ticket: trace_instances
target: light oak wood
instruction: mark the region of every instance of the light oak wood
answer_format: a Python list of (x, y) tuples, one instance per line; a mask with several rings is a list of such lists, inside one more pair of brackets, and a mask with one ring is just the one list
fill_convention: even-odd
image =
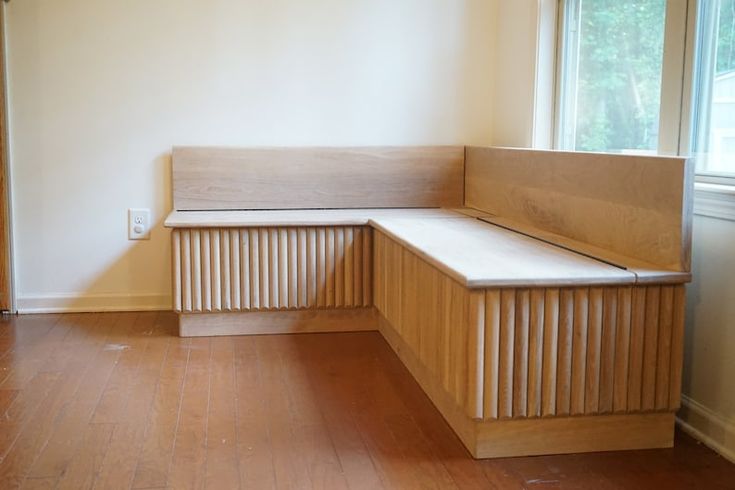
[(304, 227), (327, 226), (361, 226), (368, 225), (370, 219), (389, 218), (433, 219), (466, 217), (465, 210), (461, 208), (356, 208), (354, 209), (303, 209), (281, 210), (245, 210), (189, 211), (172, 211), (165, 220), (164, 226), (171, 228), (215, 228), (244, 227), (274, 227), (293, 226)]
[[(371, 306), (371, 275), (370, 260), (372, 232), (368, 227), (280, 227), (274, 228), (173, 229), (172, 236), (174, 311), (187, 313), (291, 309), (310, 309), (324, 307), (346, 308)], [(355, 246), (355, 236), (360, 238), (360, 247)], [(326, 237), (326, 249), (323, 242), (322, 236)], [(322, 247), (318, 256), (316, 246)]]
[[(659, 410), (672, 411), (677, 408), (671, 401), (671, 396), (678, 397), (680, 383), (669, 381), (683, 359), (673, 339), (678, 335), (672, 331), (673, 317), (684, 309), (675, 297), (683, 294), (683, 286), (667, 286), (660, 299), (656, 295), (657, 287), (609, 287), (604, 288), (520, 289), (487, 289), (485, 310), (484, 385), (484, 419), (509, 419), (573, 415), (599, 415), (612, 413), (614, 400), (615, 412), (622, 413)], [(665, 340), (648, 341), (653, 347), (645, 348), (643, 339), (629, 346), (627, 332), (634, 316), (643, 333), (666, 331)], [(631, 294), (638, 299), (631, 310), (630, 303)], [(632, 397), (625, 394), (625, 386), (631, 386)], [(667, 313), (661, 316), (650, 314), (660, 310)], [(640, 321), (647, 312), (649, 316), (645, 324)], [(620, 332), (620, 336), (612, 337), (612, 331)]]
[(693, 162), (683, 158), (560, 152), (498, 148), (466, 147), (465, 206), (510, 219), (620, 254), (654, 264), (661, 268), (686, 272), (690, 270), (693, 179)]
[[(376, 255), (374, 263), (375, 291), (374, 296), (376, 309), (395, 327), (398, 334), (414, 351), (431, 374), (436, 377), (455, 402), (471, 417), (482, 417), (484, 366), (484, 292), (480, 292), (482, 299), (447, 276), (438, 272), (431, 266), (403, 247), (377, 231), (373, 236)], [(428, 316), (421, 312), (436, 311), (434, 315)], [(432, 291), (443, 291), (443, 294), (433, 294)]]
[[(499, 420), (620, 413), (626, 414), (649, 411), (671, 411), (671, 365), (682, 362), (672, 332), (675, 313), (683, 308), (675, 300), (683, 286), (665, 286), (666, 294), (659, 295), (660, 286), (626, 286), (543, 288), (489, 288), (478, 291), (466, 288), (382, 232), (376, 231), (374, 237), (375, 250), (374, 267), (376, 308), (429, 374), (438, 378), (437, 383), (467, 416), (478, 419)], [(484, 307), (479, 307), (475, 299), (478, 292), (484, 296)], [(659, 331), (667, 331), (662, 341)]]
[(422, 147), (308, 148), (228, 148), (174, 147), (173, 152), (173, 178), (174, 206), (175, 210), (354, 208), (375, 207), (462, 207), (463, 194), (464, 146), (429, 146)]
[(407, 248), (466, 287), (475, 288), (508, 286), (525, 287), (538, 287), (607, 284), (632, 284), (636, 281), (635, 275), (627, 271), (496, 226), (490, 226), (476, 219), (468, 218), (433, 220), (419, 220), (386, 218), (369, 220), (372, 226)]
[(511, 419), (499, 420), (478, 420), (470, 417), (458, 407), (454, 399), (443, 388), (440, 382), (419, 358), (394, 327), (381, 315), (379, 322), (379, 329), (384, 338), (468, 450), (476, 458), (499, 458), (532, 455), (576, 453), (614, 450), (669, 447), (673, 446), (674, 414), (670, 412), (617, 415)]
[(478, 219), (559, 247), (581, 255), (589, 257), (629, 271), (635, 275), (637, 284), (679, 284), (691, 281), (692, 273), (667, 269), (652, 263), (619, 254), (578, 240), (574, 240), (512, 219), (501, 217), (484, 215)]
[(245, 335), (283, 334), (329, 332), (347, 332), (377, 330), (377, 317), (373, 308), (352, 308), (350, 309), (335, 309), (237, 312), (225, 313), (195, 313), (179, 315), (179, 336), (184, 337), (199, 337)]
[(674, 413), (643, 414), (567, 417), (500, 421), (477, 423), (477, 444), (472, 453), (477, 458), (498, 458), (550, 454), (561, 454), (638, 449), (669, 448), (674, 445)]
[[(378, 328), (474, 456), (493, 457), (669, 446), (673, 432), (673, 413), (680, 399), (684, 296), (682, 283), (688, 281), (689, 166), (683, 159), (606, 158), (588, 155), (563, 160), (562, 155), (499, 149), (468, 149), (474, 162), (467, 172), (465, 206), (448, 209), (363, 209), (367, 206), (454, 206), (457, 161), (456, 148), (395, 149), (175, 149), (175, 194), (180, 198), (165, 225), (172, 227), (174, 298), (181, 336), (211, 336), (367, 330)], [(674, 175), (660, 179), (651, 196), (637, 196), (639, 182), (650, 183), (666, 169)], [(236, 476), (218, 472), (200, 478), (232, 483)], [(236, 457), (235, 447), (216, 447), (224, 459)], [(572, 172), (579, 171), (584, 190), (569, 185)], [(618, 233), (630, 228), (630, 238), (611, 236), (606, 224)], [(177, 473), (186, 474), (186, 455), (179, 458)], [(309, 463), (296, 458), (295, 463), (305, 471)], [(577, 227), (594, 222), (586, 235)], [(651, 226), (652, 215), (660, 217), (659, 227)], [(287, 406), (273, 399), (275, 410)], [(360, 209), (314, 209), (336, 206)], [(577, 215), (574, 206), (588, 206)], [(599, 184), (601, 174), (610, 185)]]

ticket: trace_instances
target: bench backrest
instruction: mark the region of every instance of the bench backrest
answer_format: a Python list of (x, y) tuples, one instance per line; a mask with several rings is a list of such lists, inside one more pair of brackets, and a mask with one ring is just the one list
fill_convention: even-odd
[(693, 163), (684, 158), (563, 152), (518, 149), (466, 147), (465, 205), (486, 212), (657, 265), (670, 270), (690, 271), (693, 176)]
[(316, 148), (233, 148), (175, 147), (173, 151), (173, 188), (174, 210), (302, 209), (392, 207), (456, 207), (462, 205), (463, 198), (464, 146), (423, 146), (414, 147)]

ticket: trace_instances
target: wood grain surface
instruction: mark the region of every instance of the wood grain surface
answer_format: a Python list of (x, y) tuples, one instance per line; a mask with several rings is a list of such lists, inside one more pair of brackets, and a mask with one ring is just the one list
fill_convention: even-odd
[(466, 147), (465, 205), (504, 218), (516, 221), (625, 256), (655, 264), (661, 268), (686, 272), (690, 271), (693, 180), (693, 162), (684, 158), (602, 154), (498, 148)]
[(389, 489), (416, 488), (482, 489), (495, 488), (601, 488), (619, 490), (726, 488), (735, 480), (735, 466), (687, 436), (678, 432), (673, 449), (629, 451), (485, 460), (474, 460), (379, 332), (268, 336), (250, 336), (191, 339), (176, 336), (176, 315), (163, 312), (18, 316), (0, 320), (0, 472), (3, 488), (212, 488), (287, 488), (291, 487)]
[(281, 209), (395, 207), (462, 207), (464, 184), (464, 146), (425, 146), (421, 147), (304, 148), (231, 148), (177, 147), (173, 149), (174, 210), (212, 210)]

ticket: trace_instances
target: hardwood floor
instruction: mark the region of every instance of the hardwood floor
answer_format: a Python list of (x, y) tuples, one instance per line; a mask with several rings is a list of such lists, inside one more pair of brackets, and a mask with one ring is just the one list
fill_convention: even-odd
[(735, 489), (735, 466), (685, 435), (678, 434), (674, 449), (474, 461), (377, 332), (182, 339), (174, 336), (175, 316), (170, 313), (123, 313), (21, 316), (0, 322), (0, 488), (211, 488), (215, 489), (320, 488), (593, 489)]

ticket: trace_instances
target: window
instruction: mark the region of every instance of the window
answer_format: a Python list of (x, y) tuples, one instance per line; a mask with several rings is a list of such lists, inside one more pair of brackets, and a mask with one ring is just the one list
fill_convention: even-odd
[(562, 3), (560, 86), (557, 103), (557, 148), (583, 151), (653, 153), (658, 151), (660, 107), (661, 103), (667, 4), (666, 0), (568, 0)]
[(698, 17), (698, 42), (695, 69), (695, 106), (693, 122), (692, 149), (696, 157), (698, 173), (707, 176), (735, 177), (735, 0), (714, 0), (709, 2), (700, 2)]

